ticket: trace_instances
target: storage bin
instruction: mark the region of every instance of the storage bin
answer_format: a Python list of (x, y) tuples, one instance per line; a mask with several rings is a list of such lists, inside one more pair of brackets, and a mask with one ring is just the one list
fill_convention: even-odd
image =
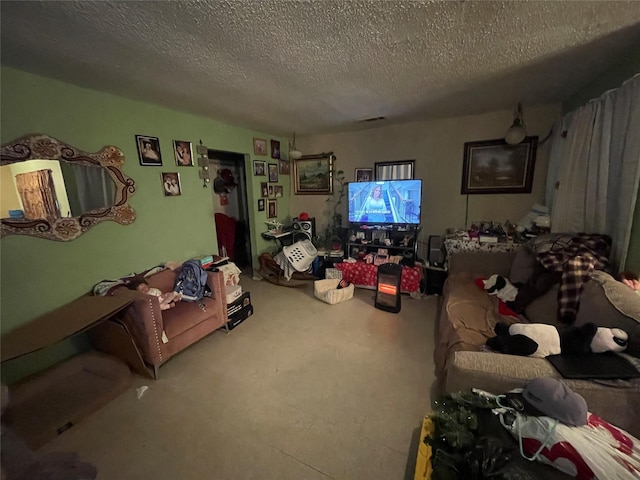
[(340, 289), (336, 289), (341, 280), (339, 279), (325, 279), (323, 280), (318, 280), (314, 282), (314, 295), (319, 299), (331, 305), (351, 299), (353, 296), (355, 287), (353, 283), (347, 287)]

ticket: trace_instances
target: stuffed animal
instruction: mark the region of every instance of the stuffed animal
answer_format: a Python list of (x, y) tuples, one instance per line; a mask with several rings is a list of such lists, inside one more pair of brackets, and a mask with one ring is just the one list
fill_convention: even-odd
[(546, 324), (533, 324), (519, 323), (510, 325), (499, 322), (495, 327), (496, 336), (487, 340), (486, 345), (493, 351), (508, 354), (543, 358), (550, 355), (563, 354), (603, 353), (607, 351), (620, 352), (626, 349), (628, 338), (627, 333), (620, 329), (614, 328), (597, 327), (592, 323), (587, 323), (579, 327), (572, 327), (559, 331), (555, 326)]
[(514, 301), (518, 293), (518, 289), (507, 279), (499, 275), (494, 274), (486, 280), (483, 281), (484, 288), (489, 295), (495, 295), (505, 303)]

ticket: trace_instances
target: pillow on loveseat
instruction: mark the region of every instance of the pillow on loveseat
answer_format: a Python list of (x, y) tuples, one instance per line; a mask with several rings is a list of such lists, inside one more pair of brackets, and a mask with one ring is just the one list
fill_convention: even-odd
[(509, 279), (513, 284), (518, 283), (525, 284), (529, 279), (533, 273), (536, 267), (536, 261), (534, 256), (528, 247), (525, 245), (518, 249), (514, 257), (509, 274)]

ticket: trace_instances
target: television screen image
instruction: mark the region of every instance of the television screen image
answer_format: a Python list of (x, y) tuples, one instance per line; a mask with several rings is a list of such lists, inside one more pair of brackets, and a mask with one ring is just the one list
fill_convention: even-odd
[(353, 182), (348, 184), (348, 210), (349, 222), (354, 223), (387, 224), (420, 224), (420, 219), (422, 180), (387, 180), (375, 182)]

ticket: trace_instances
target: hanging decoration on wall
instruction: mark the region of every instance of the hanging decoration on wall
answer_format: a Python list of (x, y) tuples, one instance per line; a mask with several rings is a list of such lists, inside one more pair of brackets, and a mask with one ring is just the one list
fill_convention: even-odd
[(202, 140), (200, 140), (197, 146), (198, 160), (198, 166), (200, 167), (199, 174), (199, 178), (203, 180), (203, 188), (207, 188), (208, 183), (210, 183), (209, 170), (209, 165), (208, 150), (207, 146), (203, 145)]

